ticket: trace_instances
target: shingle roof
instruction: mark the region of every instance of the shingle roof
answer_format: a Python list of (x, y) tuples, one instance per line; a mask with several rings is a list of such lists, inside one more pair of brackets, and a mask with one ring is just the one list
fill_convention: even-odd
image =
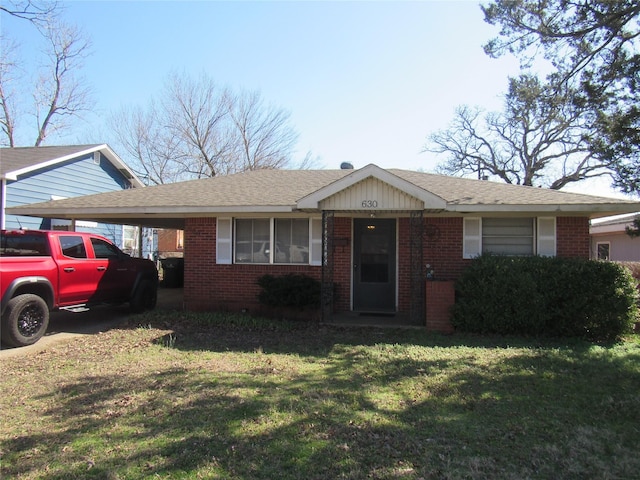
[[(282, 212), (295, 210), (298, 200), (354, 172), (354, 170), (259, 170), (224, 176), (108, 193), (48, 202), (11, 209), (11, 213), (49, 215), (65, 213), (65, 218), (70, 218), (75, 214), (79, 218), (98, 218), (130, 216), (138, 221), (155, 217), (183, 217), (224, 212)], [(531, 187), (527, 187), (396, 169), (388, 169), (390, 173), (440, 197), (447, 202), (447, 211), (456, 212), (487, 211), (494, 209), (505, 211), (516, 211), (525, 206), (529, 211), (562, 211), (562, 207), (579, 210), (583, 215), (592, 212), (613, 213), (640, 210), (640, 203), (636, 202)]]
[(100, 145), (75, 145), (71, 146), (55, 146), (33, 147), (0, 148), (0, 175), (4, 175), (8, 173), (37, 165), (50, 160), (76, 154), (98, 146)]
[(0, 148), (0, 178), (16, 179), (19, 174), (36, 170), (43, 167), (57, 164), (63, 161), (69, 160), (82, 155), (98, 151), (121, 172), (124, 176), (130, 180), (134, 187), (143, 187), (144, 185), (131, 169), (105, 144), (88, 144), (84, 145), (54, 146)]

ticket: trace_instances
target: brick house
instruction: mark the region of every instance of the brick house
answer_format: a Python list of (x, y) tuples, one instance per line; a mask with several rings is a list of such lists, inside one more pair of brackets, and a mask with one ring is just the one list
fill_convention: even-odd
[(324, 321), (363, 314), (384, 316), (400, 324), (420, 324), (436, 330), (449, 330), (447, 309), (453, 301), (453, 283), (472, 258), (484, 252), (512, 255), (537, 255), (590, 257), (589, 222), (591, 218), (640, 210), (640, 204), (636, 202), (409, 171), (369, 165), (357, 170), (262, 170), (120, 192), (107, 193), (83, 198), (53, 201), (13, 209), (20, 214), (131, 223), (184, 230), (184, 309), (261, 312), (256, 281), (262, 275), (306, 274), (320, 280), (322, 285), (321, 315)]

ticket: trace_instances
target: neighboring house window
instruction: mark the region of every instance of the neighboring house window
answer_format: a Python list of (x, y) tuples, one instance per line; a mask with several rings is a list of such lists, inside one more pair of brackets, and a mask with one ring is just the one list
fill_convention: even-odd
[(610, 258), (610, 242), (598, 242), (597, 245), (597, 259), (600, 260), (609, 260)]
[(537, 218), (525, 217), (501, 217), (473, 218), (464, 218), (463, 233), (463, 258), (472, 258), (484, 253), (500, 255), (525, 256), (534, 255), (555, 256), (556, 244), (556, 228), (555, 217), (541, 217)]
[(127, 225), (123, 225), (123, 241), (122, 250), (131, 255), (137, 256), (138, 252), (138, 227)]
[(243, 219), (217, 218), (217, 227), (216, 261), (220, 264), (241, 263), (280, 264), (305, 264), (320, 265), (322, 257), (322, 219), (290, 218)]

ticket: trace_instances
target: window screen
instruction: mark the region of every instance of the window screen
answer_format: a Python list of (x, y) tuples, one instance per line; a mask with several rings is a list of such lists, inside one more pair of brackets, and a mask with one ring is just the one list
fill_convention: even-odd
[(503, 255), (534, 255), (534, 227), (532, 218), (483, 218), (482, 223), (482, 249), (483, 253), (487, 253)]

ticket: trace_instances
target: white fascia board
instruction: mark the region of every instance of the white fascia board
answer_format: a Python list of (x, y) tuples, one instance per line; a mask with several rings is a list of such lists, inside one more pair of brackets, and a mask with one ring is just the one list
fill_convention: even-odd
[(306, 209), (317, 210), (321, 201), (335, 194), (352, 186), (357, 183), (370, 177), (376, 178), (424, 202), (429, 208), (444, 209), (447, 202), (440, 197), (401, 178), (373, 164), (370, 164), (350, 174), (300, 199), (297, 203), (297, 209)]
[(610, 204), (589, 204), (547, 205), (531, 204), (533, 205), (459, 205), (451, 204), (447, 206), (446, 211), (452, 212), (465, 213), (531, 213), (535, 212), (556, 214), (573, 213), (578, 213), (587, 214), (593, 217), (599, 217), (619, 213), (634, 212), (640, 207), (640, 203), (612, 203)]
[(120, 171), (125, 171), (129, 175), (129, 179), (135, 188), (142, 188), (146, 186), (137, 176), (131, 169), (107, 144), (103, 144), (99, 146), (93, 151), (99, 151), (104, 154), (111, 163)]
[(268, 206), (250, 207), (183, 207), (179, 206), (167, 207), (79, 207), (75, 208), (71, 207), (38, 208), (36, 204), (32, 207), (26, 206), (19, 206), (7, 209), (8, 213), (24, 215), (46, 215), (47, 217), (60, 216), (59, 218), (75, 218), (79, 215), (85, 216), (90, 215), (136, 215), (140, 214), (149, 215), (178, 215), (182, 216), (204, 214), (202, 215), (225, 213), (225, 214), (242, 213), (248, 214), (255, 213), (290, 213), (294, 211), (292, 207), (287, 206), (275, 207)]

